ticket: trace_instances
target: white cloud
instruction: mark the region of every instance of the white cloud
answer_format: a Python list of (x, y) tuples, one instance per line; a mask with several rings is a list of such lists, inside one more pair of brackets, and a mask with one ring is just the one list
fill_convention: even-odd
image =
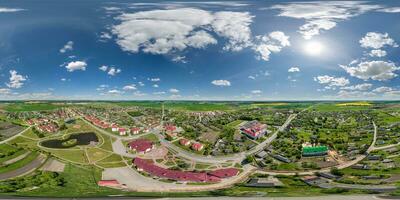
[(362, 62), (360, 63), (356, 66), (348, 66), (340, 65), (344, 70), (352, 76), (361, 79), (366, 80), (370, 79), (374, 80), (383, 81), (391, 79), (398, 76), (394, 72), (398, 70), (400, 70), (400, 67), (396, 66), (395, 64), (391, 62), (379, 61), (365, 61), (367, 62)]
[(184, 56), (176, 56), (174, 57), (173, 57), (172, 61), (175, 62), (187, 63), (186, 57)]
[(137, 89), (135, 84), (130, 84), (132, 85), (127, 85), (123, 87), (123, 90), (136, 90)]
[(106, 70), (107, 72), (108, 66), (102, 65), (104, 66), (99, 67), (100, 70), (105, 72)]
[(260, 90), (252, 90), (251, 93), (254, 94), (261, 94), (263, 92)]
[(288, 69), (288, 72), (294, 73), (295, 72), (300, 72), (300, 68), (298, 67), (292, 67)]
[(72, 72), (76, 70), (80, 70), (85, 71), (87, 66), (87, 63), (83, 61), (73, 61), (69, 63), (64, 67), (68, 70), (66, 71)]
[(28, 80), (27, 79), (27, 76), (24, 76), (17, 73), (18, 72), (14, 70), (10, 70), (9, 72), (10, 74), (9, 83), (5, 84), (10, 88), (16, 88), (16, 89), (20, 88), (24, 85), (24, 81)]
[(11, 90), (7, 88), (0, 88), (0, 95), (4, 95), (12, 93), (11, 92)]
[(108, 94), (115, 95), (119, 95), (124, 93), (124, 92), (119, 90), (113, 89), (114, 90), (110, 90), (109, 89)]
[(160, 86), (157, 84), (153, 84), (154, 89), (155, 88), (158, 88)]
[(350, 99), (364, 99), (376, 96), (376, 94), (372, 92), (354, 91), (352, 91), (340, 90), (335, 98), (345, 99), (349, 100)]
[(0, 13), (8, 13), (13, 12), (24, 11), (25, 9), (16, 8), (12, 8), (0, 7)]
[(108, 73), (106, 74), (113, 76), (114, 76), (122, 71), (120, 70), (122, 69), (118, 69), (114, 67), (110, 67)]
[(368, 32), (360, 41), (361, 47), (379, 49), (387, 45), (387, 46), (398, 47), (398, 46), (395, 41), (391, 38), (390, 38), (388, 33), (382, 33), (372, 32)]
[(231, 86), (231, 85), (230, 81), (226, 80), (214, 80), (211, 82), (213, 85), (220, 86)]
[(384, 8), (379, 10), (379, 11), (389, 13), (400, 13), (400, 7), (390, 7), (388, 8)]
[(135, 53), (142, 49), (142, 51), (154, 54), (165, 54), (175, 50), (181, 51), (189, 47), (198, 48), (202, 48), (210, 44), (215, 44), (217, 41), (209, 34), (204, 30), (196, 30), (206, 25), (210, 25), (213, 20), (212, 14), (206, 11), (200, 9), (186, 8), (178, 8), (180, 9), (143, 11), (129, 14), (124, 13), (117, 18), (122, 22), (119, 25), (113, 26), (112, 31), (113, 34), (117, 35), (117, 42), (123, 50)]
[(260, 35), (255, 37), (255, 41), (252, 47), (252, 48), (257, 54), (256, 59), (261, 59), (265, 61), (268, 61), (271, 53), (277, 53), (281, 51), (283, 47), (290, 46), (289, 37), (290, 36), (286, 36), (283, 32), (279, 31), (275, 31), (270, 33), (268, 34), (270, 35)]
[(369, 55), (372, 57), (383, 57), (387, 55), (387, 52), (384, 50), (376, 49), (374, 49), (370, 51)]
[(159, 78), (149, 78), (151, 79), (147, 79), (153, 82), (158, 82), (162, 80)]
[(321, 30), (329, 30), (335, 27), (338, 22), (357, 16), (366, 12), (381, 8), (381, 6), (375, 5), (369, 5), (362, 1), (317, 1), (313, 2), (298, 2), (281, 4), (275, 5), (270, 8), (277, 9), (281, 12), (277, 15), (280, 16), (294, 18), (299, 19), (303, 19), (307, 22), (305, 24), (299, 27), (299, 33), (302, 34), (305, 39), (310, 39), (314, 36), (320, 34)]
[(228, 39), (228, 44), (224, 45), (224, 50), (239, 51), (246, 47), (251, 46), (251, 34), (250, 25), (252, 21), (253, 16), (252, 16), (247, 12), (241, 12), (221, 11), (223, 12), (218, 12), (214, 14), (215, 20), (211, 23), (213, 28), (217, 34)]
[(176, 88), (172, 88), (168, 91), (171, 93), (179, 93), (179, 90), (175, 89)]
[(98, 91), (103, 91), (110, 86), (107, 86), (109, 85), (103, 84), (101, 85), (97, 88), (95, 89)]
[(249, 74), (248, 78), (254, 80), (256, 79), (254, 76), (250, 75)]
[(393, 91), (393, 88), (384, 86), (376, 88), (372, 91), (374, 92), (381, 93), (385, 93)]
[(142, 87), (146, 85), (142, 82), (140, 81), (138, 82), (139, 86), (141, 86)]
[(362, 83), (364, 84), (360, 84), (349, 86), (343, 87), (340, 89), (345, 90), (359, 90), (363, 91), (368, 90), (372, 87), (372, 84), (366, 83)]
[(59, 51), (60, 53), (64, 53), (68, 51), (72, 51), (73, 49), (74, 42), (72, 41), (68, 41)]
[(326, 85), (327, 85), (326, 89), (332, 89), (336, 87), (342, 87), (347, 85), (350, 83), (349, 80), (343, 77), (336, 77), (325, 75), (321, 76), (314, 77), (314, 81), (316, 81), (321, 84)]
[(67, 80), (68, 79), (64, 78), (59, 79), (64, 82), (67, 81)]

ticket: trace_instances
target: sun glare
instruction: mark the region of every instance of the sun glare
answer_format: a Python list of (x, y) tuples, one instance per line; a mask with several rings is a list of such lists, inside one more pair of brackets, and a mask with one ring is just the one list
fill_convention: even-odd
[(323, 43), (322, 45), (320, 42), (316, 41), (309, 41), (311, 42), (307, 42), (304, 47), (305, 52), (309, 55), (316, 56), (321, 54), (324, 49)]

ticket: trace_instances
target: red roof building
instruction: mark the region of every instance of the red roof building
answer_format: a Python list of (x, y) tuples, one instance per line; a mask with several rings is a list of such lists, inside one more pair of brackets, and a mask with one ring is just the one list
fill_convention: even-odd
[(145, 139), (136, 139), (138, 140), (131, 141), (128, 145), (129, 148), (138, 152), (147, 152), (151, 150), (154, 146), (152, 141)]
[(234, 168), (227, 168), (223, 169), (219, 169), (208, 173), (211, 175), (221, 178), (225, 178), (232, 177), (238, 175), (240, 171), (238, 169)]
[(190, 140), (183, 138), (184, 139), (180, 139), (179, 143), (184, 146), (189, 146), (191, 142), (190, 141)]
[(266, 125), (264, 124), (259, 123), (258, 121), (254, 120), (255, 121), (250, 121), (245, 124), (240, 128), (241, 132), (248, 136), (249, 137), (253, 139), (257, 139), (263, 136), (266, 132)]
[(137, 127), (133, 127), (132, 129), (131, 127), (131, 133), (134, 134), (139, 134), (140, 130), (141, 129)]
[(99, 182), (98, 180), (98, 184), (99, 186), (110, 187), (116, 187), (120, 186), (120, 183), (116, 180), (100, 180)]
[(150, 175), (162, 178), (165, 178), (178, 181), (187, 182), (219, 182), (221, 179), (215, 176), (209, 174), (205, 172), (192, 172), (175, 170), (165, 169), (156, 165), (152, 162), (151, 161), (139, 158), (134, 158), (133, 163), (136, 167), (138, 171), (143, 171), (150, 174)]
[(176, 126), (172, 125), (168, 125), (164, 126), (164, 129), (169, 132), (172, 132), (176, 130)]
[(204, 148), (204, 145), (198, 142), (194, 142), (196, 143), (193, 143), (191, 147), (193, 150), (200, 151)]

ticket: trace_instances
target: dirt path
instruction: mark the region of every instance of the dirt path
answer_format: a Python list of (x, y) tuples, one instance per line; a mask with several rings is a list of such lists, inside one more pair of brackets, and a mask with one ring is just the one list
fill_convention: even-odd
[(14, 158), (3, 162), (2, 164), (7, 165), (11, 164), (23, 159), (24, 158), (29, 154), (32, 152), (28, 151), (26, 152), (25, 153)]

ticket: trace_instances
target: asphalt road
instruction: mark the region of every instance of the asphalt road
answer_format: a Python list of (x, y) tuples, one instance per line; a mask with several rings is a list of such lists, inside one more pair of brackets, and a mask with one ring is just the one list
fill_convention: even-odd
[(39, 167), (43, 164), (46, 159), (46, 157), (45, 156), (41, 154), (34, 160), (30, 163), (24, 166), (13, 171), (8, 172), (1, 174), (0, 175), (0, 180), (4, 180), (8, 179), (13, 178), (24, 175), (31, 172)]

